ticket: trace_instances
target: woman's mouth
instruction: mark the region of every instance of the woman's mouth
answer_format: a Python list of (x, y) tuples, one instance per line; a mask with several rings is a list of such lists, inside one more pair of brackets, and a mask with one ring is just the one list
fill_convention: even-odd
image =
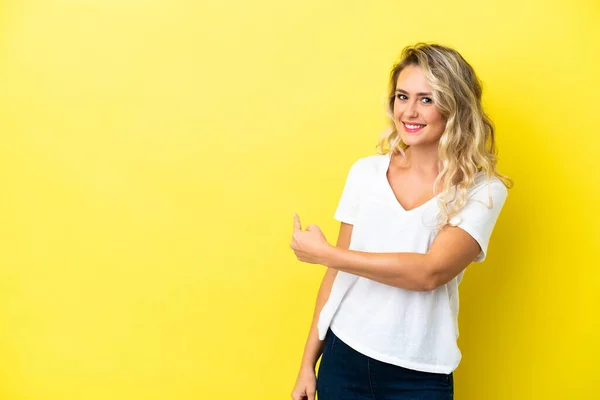
[(419, 131), (425, 127), (427, 125), (419, 124), (411, 124), (403, 122), (404, 128), (406, 132), (411, 133), (415, 133)]

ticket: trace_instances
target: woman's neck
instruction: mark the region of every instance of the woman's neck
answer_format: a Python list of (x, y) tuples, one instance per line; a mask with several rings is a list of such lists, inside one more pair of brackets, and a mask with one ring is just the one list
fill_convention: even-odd
[(407, 158), (402, 158), (400, 154), (394, 154), (395, 164), (398, 167), (408, 170), (417, 175), (427, 177), (437, 176), (439, 173), (439, 160), (437, 147), (421, 148), (410, 147), (404, 151)]

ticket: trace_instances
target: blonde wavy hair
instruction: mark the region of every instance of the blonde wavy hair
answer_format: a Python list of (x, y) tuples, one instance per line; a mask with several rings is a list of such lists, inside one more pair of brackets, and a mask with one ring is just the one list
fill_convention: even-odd
[(403, 49), (400, 59), (391, 69), (386, 111), (392, 126), (384, 132), (377, 146), (379, 154), (400, 153), (405, 158), (405, 150), (411, 147), (403, 142), (394, 122), (393, 115), (397, 79), (401, 71), (408, 66), (417, 66), (422, 69), (427, 83), (431, 88), (434, 102), (447, 122), (445, 130), (440, 138), (438, 150), (440, 171), (434, 183), (434, 193), (438, 193), (436, 189), (442, 184), (442, 189), (438, 198), (439, 212), (437, 229), (442, 229), (445, 225), (456, 226), (449, 221), (466, 205), (469, 190), (475, 182), (476, 174), (483, 171), (487, 177), (489, 199), (491, 204), (490, 183), (493, 176), (501, 180), (507, 188), (512, 188), (514, 184), (513, 180), (497, 172), (497, 150), (495, 142), (495, 129), (493, 123), (483, 110), (482, 103), (482, 86), (472, 67), (456, 50), (437, 44), (418, 43)]

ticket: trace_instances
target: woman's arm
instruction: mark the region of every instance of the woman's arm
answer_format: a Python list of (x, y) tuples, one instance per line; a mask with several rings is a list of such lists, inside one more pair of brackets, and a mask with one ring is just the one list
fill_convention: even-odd
[(323, 233), (318, 226), (311, 224), (303, 232), (298, 215), (294, 215), (294, 231), (290, 246), (300, 261), (309, 263), (318, 264), (360, 276), (392, 286), (415, 291), (429, 291), (445, 284), (455, 277), (474, 260), (482, 250), (478, 241), (463, 229), (455, 226), (445, 226), (436, 236), (427, 253), (376, 253), (357, 251), (331, 245), (327, 241)]
[[(301, 370), (310, 370), (314, 372), (316, 364), (322, 352), (324, 342), (319, 340), (317, 326), (320, 313), (330, 294), (333, 283), (337, 274), (338, 270), (333, 268), (328, 268), (324, 276), (318, 293), (312, 322), (307, 339), (301, 364)], [(345, 223), (341, 223), (340, 229), (336, 246), (339, 250), (349, 249), (353, 226)]]
[(330, 246), (321, 258), (322, 264), (328, 267), (371, 279), (386, 284), (410, 290), (421, 291), (432, 290), (448, 282), (456, 276), (474, 260), (481, 250), (477, 241), (461, 228), (446, 226), (436, 237), (429, 250), (426, 254), (414, 253), (373, 253), (356, 251)]

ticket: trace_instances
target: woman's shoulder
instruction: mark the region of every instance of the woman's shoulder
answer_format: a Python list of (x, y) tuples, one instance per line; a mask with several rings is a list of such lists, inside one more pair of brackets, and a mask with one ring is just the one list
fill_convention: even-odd
[(389, 159), (389, 155), (385, 154), (375, 154), (361, 157), (354, 161), (352, 168), (355, 169), (359, 169), (366, 173), (378, 171), (382, 166), (386, 166)]
[(492, 194), (494, 193), (502, 195), (507, 195), (507, 190), (506, 185), (497, 176), (493, 175), (488, 178), (486, 171), (479, 171), (475, 176), (473, 182), (470, 186), (469, 193), (474, 194), (480, 192), (489, 190)]

